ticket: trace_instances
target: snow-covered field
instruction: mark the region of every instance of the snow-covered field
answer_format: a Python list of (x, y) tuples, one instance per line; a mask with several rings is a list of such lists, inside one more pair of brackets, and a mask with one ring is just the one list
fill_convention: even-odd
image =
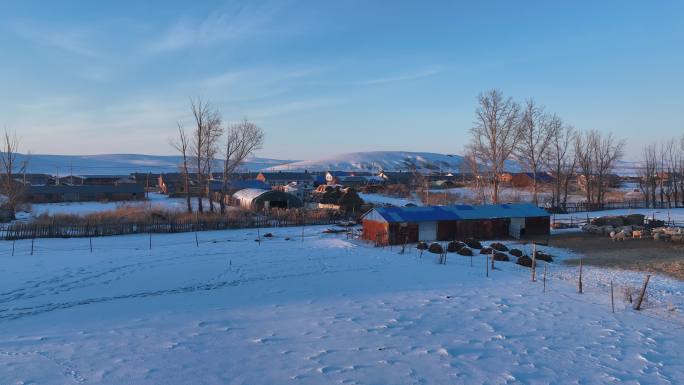
[[(18, 241), (11, 257), (12, 242), (0, 242), (0, 383), (87, 384), (500, 384), (610, 383), (673, 384), (684, 383), (684, 332), (679, 310), (634, 312), (617, 299), (617, 312), (611, 314), (605, 279), (632, 279), (623, 273), (586, 268), (585, 295), (576, 294), (573, 269), (552, 263), (545, 294), (541, 282), (530, 282), (528, 269), (500, 261), (486, 279), (483, 257), (477, 255), (471, 268), (469, 258), (450, 254), (447, 265), (437, 265), (433, 254), (399, 253), (397, 248), (375, 248), (339, 235), (321, 235), (322, 227), (307, 227), (302, 238), (302, 228), (271, 229), (275, 237), (257, 243), (255, 229), (199, 233), (199, 247), (193, 233), (153, 235), (151, 251), (148, 236), (94, 237), (92, 254), (87, 239), (38, 239), (31, 257), (31, 241)], [(653, 277), (653, 301), (676, 301), (672, 307), (681, 307), (683, 283)], [(550, 250), (552, 254), (567, 256), (562, 250)]]

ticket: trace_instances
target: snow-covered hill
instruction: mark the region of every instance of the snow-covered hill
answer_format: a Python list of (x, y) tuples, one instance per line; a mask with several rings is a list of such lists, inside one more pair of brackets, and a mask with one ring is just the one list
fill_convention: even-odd
[(426, 170), (458, 171), (463, 161), (463, 157), (459, 155), (453, 155), (425, 152), (391, 151), (371, 151), (369, 152), (359, 152), (340, 154), (320, 159), (294, 162), (272, 167), (271, 170), (295, 170), (300, 171), (304, 170), (315, 171), (335, 170), (350, 171), (408, 170), (414, 168)]
[[(74, 155), (55, 155), (33, 154), (28, 157), (28, 172), (67, 175), (71, 173), (76, 174), (128, 174), (134, 172), (150, 172), (154, 173), (165, 172), (176, 172), (182, 161), (181, 156), (168, 156), (133, 154)], [(255, 171), (284, 163), (289, 161), (266, 158), (250, 158), (242, 168), (248, 171)], [(20, 155), (19, 163), (26, 159), (27, 155)], [(220, 162), (217, 162), (216, 169), (220, 168)]]
[[(426, 171), (444, 171), (457, 172), (462, 171), (462, 164), (464, 159), (461, 155), (426, 152), (394, 151), (371, 151), (367, 152), (358, 152), (339, 154), (319, 159), (294, 162), (271, 167), (270, 170), (311, 171), (325, 171), (329, 170), (350, 171), (403, 171), (415, 169)], [(506, 168), (510, 171), (519, 171), (519, 167), (516, 162), (509, 161)]]

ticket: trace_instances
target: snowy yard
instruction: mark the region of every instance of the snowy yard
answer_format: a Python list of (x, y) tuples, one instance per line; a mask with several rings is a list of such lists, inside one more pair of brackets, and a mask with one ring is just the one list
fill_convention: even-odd
[[(680, 310), (663, 312), (649, 308), (639, 313), (628, 308), (618, 296), (616, 314), (611, 313), (606, 283), (610, 279), (640, 282), (641, 275), (587, 268), (584, 295), (575, 294), (575, 269), (553, 262), (544, 294), (541, 282), (530, 282), (529, 269), (501, 261), (486, 279), (483, 257), (477, 255), (471, 268), (470, 258), (450, 254), (447, 265), (436, 265), (434, 254), (398, 253), (398, 248), (374, 248), (340, 235), (322, 235), (323, 227), (307, 227), (302, 238), (301, 228), (273, 229), (274, 237), (257, 244), (255, 229), (199, 233), (199, 247), (193, 233), (152, 236), (152, 250), (147, 236), (94, 238), (92, 254), (87, 239), (38, 239), (31, 257), (31, 241), (17, 241), (14, 258), (11, 254), (12, 242), (0, 243), (0, 383), (58, 384), (321, 384), (411, 384), (612, 383), (675, 384), (684, 382), (684, 333)], [(684, 284), (655, 276), (652, 281), (653, 301), (672, 302), (681, 310)], [(552, 248), (549, 252), (564, 259), (570, 254)]]
[(403, 207), (409, 204), (413, 204), (417, 206), (422, 206), (422, 203), (418, 197), (404, 198), (394, 197), (382, 194), (374, 193), (359, 193), (358, 195), (367, 203), (371, 203), (377, 205), (390, 205), (399, 207)]
[[(113, 210), (123, 206), (132, 207), (144, 207), (183, 211), (187, 208), (185, 198), (171, 198), (166, 195), (155, 193), (149, 193), (147, 199), (142, 201), (95, 202), (73, 202), (51, 203), (44, 203), (32, 204), (30, 213), (21, 212), (17, 214), (18, 219), (26, 220), (44, 214), (54, 215), (55, 214), (66, 214), (85, 215), (104, 211)], [(192, 198), (191, 203), (195, 211), (197, 208), (197, 198)], [(203, 198), (203, 203), (207, 208), (209, 204), (208, 199)]]

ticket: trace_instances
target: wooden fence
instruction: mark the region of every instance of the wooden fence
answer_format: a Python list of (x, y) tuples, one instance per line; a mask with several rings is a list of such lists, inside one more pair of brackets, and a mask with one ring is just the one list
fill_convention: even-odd
[(317, 217), (266, 215), (256, 215), (251, 217), (222, 217), (209, 219), (177, 220), (152, 220), (140, 222), (95, 223), (89, 224), (48, 224), (14, 223), (2, 229), (0, 233), (2, 239), (7, 240), (42, 238), (98, 237), (103, 236), (156, 233), (172, 233), (249, 228), (280, 227), (314, 225), (327, 225), (340, 222), (340, 218), (335, 216), (321, 216)]
[(644, 201), (623, 201), (621, 202), (606, 202), (601, 204), (584, 202), (568, 203), (563, 207), (550, 209), (543, 207), (550, 212), (561, 213), (568, 213), (587, 212), (620, 209), (647, 209), (662, 210), (670, 208), (680, 208), (684, 207), (683, 203), (667, 202), (655, 202), (655, 204)]

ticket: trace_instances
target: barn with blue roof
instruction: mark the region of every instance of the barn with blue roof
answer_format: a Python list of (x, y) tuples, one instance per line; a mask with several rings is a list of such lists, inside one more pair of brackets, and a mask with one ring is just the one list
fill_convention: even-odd
[(420, 241), (441, 241), (462, 240), (466, 238), (489, 239), (501, 239), (511, 237), (517, 239), (547, 237), (550, 232), (550, 216), (546, 211), (531, 204), (465, 205), (410, 207), (377, 207), (363, 215), (363, 238), (380, 244), (393, 244), (414, 243)]

